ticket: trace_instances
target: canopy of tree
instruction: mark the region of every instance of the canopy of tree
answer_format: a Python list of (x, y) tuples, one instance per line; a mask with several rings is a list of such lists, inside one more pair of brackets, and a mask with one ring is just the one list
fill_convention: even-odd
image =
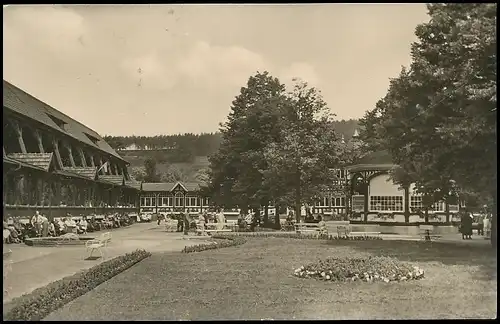
[[(366, 150), (389, 149), (396, 163), (402, 168), (394, 173), (394, 178), (402, 184), (415, 183), (417, 189), (427, 197), (427, 205), (439, 199), (452, 199), (458, 194), (463, 198), (481, 198), (478, 203), (494, 207), (493, 215), (496, 219), (496, 146), (496, 79), (496, 4), (428, 4), (430, 22), (417, 26), (415, 33), (419, 39), (411, 45), (412, 62), (409, 68), (403, 68), (399, 76), (391, 80), (389, 91), (360, 122), (362, 126), (361, 136)], [(496, 225), (492, 238), (496, 241)]]

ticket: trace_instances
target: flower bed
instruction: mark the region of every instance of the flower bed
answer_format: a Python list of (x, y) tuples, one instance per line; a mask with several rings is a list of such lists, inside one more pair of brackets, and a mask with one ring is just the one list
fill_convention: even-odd
[(51, 283), (44, 287), (37, 289), (30, 293), (14, 299), (4, 307), (4, 320), (15, 321), (38, 321), (42, 319), (52, 312), (91, 290), (106, 281), (137, 263), (150, 256), (152, 254), (141, 249), (137, 251), (123, 255), (101, 263), (91, 268), (76, 274)]
[(216, 249), (234, 246), (240, 245), (245, 243), (247, 241), (241, 237), (231, 237), (223, 235), (212, 235), (211, 237), (214, 239), (219, 239), (219, 241), (215, 241), (208, 243), (204, 243), (196, 245), (190, 246), (186, 246), (181, 252), (187, 253), (200, 252), (208, 250)]
[(59, 236), (61, 237), (53, 237), (33, 238), (29, 238), (25, 240), (25, 244), (29, 246), (48, 246), (71, 245), (84, 245), (87, 241), (95, 238), (90, 237), (80, 238), (76, 238), (70, 237), (72, 238), (65, 237)]
[(331, 258), (301, 267), (295, 270), (294, 275), (300, 278), (313, 278), (326, 281), (363, 281), (367, 282), (382, 281), (387, 283), (393, 281), (417, 280), (424, 278), (424, 271), (416, 266), (387, 257), (370, 257), (366, 258)]
[(382, 240), (382, 237), (378, 236), (355, 236), (351, 237), (347, 236), (340, 237), (336, 235), (324, 235), (308, 234), (304, 234), (280, 232), (233, 232), (229, 234), (220, 235), (224, 237), (229, 237), (233, 236), (238, 237), (244, 236), (249, 237), (271, 237), (282, 238), (305, 239), (328, 240), (357, 240), (355, 241), (364, 240)]

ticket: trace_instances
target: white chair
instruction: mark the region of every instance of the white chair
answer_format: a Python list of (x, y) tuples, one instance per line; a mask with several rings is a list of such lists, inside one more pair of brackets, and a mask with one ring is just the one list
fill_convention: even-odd
[(96, 239), (94, 239), (87, 241), (85, 245), (87, 254), (90, 250), (90, 253), (87, 258), (89, 258), (88, 259), (92, 257), (92, 253), (96, 250), (98, 250), (100, 254), (103, 259), (105, 258), (102, 249), (106, 247), (108, 247), (107, 246), (111, 240), (111, 234), (110, 232), (106, 232), (102, 234)]

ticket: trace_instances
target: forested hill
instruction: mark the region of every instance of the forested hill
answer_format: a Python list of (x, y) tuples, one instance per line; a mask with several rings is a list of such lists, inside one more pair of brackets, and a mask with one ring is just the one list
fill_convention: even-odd
[[(104, 139), (116, 150), (153, 150), (157, 151), (162, 150), (175, 154), (182, 160), (186, 161), (196, 156), (209, 156), (216, 152), (221, 142), (221, 133), (210, 133), (194, 134), (190, 133), (173, 135), (143, 136), (104, 136)], [(349, 120), (334, 121), (335, 128), (338, 132), (344, 135), (345, 140), (349, 140), (352, 136), (359, 122), (353, 118)]]

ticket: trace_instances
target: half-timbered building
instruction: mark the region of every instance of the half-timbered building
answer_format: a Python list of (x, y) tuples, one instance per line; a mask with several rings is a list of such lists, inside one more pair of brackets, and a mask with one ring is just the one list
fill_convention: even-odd
[(4, 213), (14, 216), (31, 216), (37, 210), (51, 218), (64, 216), (68, 213), (75, 215), (101, 214), (118, 212), (125, 213), (138, 212), (141, 183), (131, 180), (127, 170), (128, 163), (109, 146), (98, 133), (4, 80), (3, 85), (3, 193)]

